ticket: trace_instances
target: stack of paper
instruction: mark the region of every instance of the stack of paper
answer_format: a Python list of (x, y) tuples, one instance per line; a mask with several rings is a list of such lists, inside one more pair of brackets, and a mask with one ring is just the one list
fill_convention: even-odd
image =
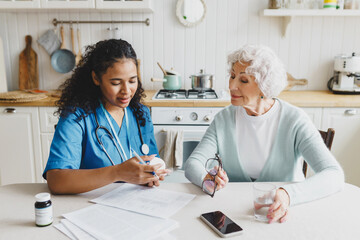
[(98, 203), (88, 207), (69, 213), (63, 215), (65, 218), (58, 224), (54, 226), (71, 239), (151, 239), (158, 238), (164, 234), (172, 230), (178, 226), (177, 222), (168, 218), (178, 211), (193, 199), (196, 195), (163, 190), (156, 188), (151, 188), (130, 184), (125, 184), (108, 193), (90, 201)]

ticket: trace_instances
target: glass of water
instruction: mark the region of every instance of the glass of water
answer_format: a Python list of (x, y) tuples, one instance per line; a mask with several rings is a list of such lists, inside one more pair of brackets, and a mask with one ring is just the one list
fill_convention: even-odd
[(253, 191), (254, 197), (253, 201), (254, 205), (254, 215), (256, 220), (261, 221), (267, 222), (268, 221), (267, 214), (270, 206), (273, 204), (277, 186), (271, 183), (259, 182), (255, 182), (253, 186)]

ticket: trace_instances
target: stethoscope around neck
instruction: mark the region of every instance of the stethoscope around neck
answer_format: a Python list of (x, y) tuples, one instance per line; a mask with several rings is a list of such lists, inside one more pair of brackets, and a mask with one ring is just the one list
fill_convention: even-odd
[[(96, 111), (94, 114), (97, 126), (95, 130), (95, 134), (98, 142), (109, 159), (112, 165), (116, 165), (115, 164), (105, 148), (97, 132), (101, 129), (105, 131), (108, 136), (109, 136), (116, 148), (123, 162), (127, 160), (126, 158), (127, 158), (120, 142), (117, 137), (116, 137), (118, 141), (118, 144), (117, 144), (113, 135), (107, 128), (99, 124)], [(147, 155), (149, 152), (149, 147), (148, 145), (144, 143), (140, 126), (138, 119), (135, 117), (137, 124), (138, 129), (141, 142), (141, 150), (142, 154)], [(112, 123), (109, 120), (103, 107), (101, 103), (101, 106), (108, 121), (113, 131)], [(127, 130), (127, 138), (129, 139), (128, 122), (126, 118)], [(131, 148), (130, 141), (128, 140), (130, 151), (130, 155), (131, 153)], [(119, 144), (122, 150), (123, 154), (122, 155), (118, 145)], [(125, 112), (125, 116), (126, 115), (126, 111), (124, 108)]]

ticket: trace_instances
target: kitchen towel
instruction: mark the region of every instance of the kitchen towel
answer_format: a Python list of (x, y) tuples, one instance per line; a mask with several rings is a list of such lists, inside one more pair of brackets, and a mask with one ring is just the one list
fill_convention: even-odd
[(167, 167), (172, 169), (177, 168), (181, 168), (183, 163), (183, 131), (181, 130), (173, 130), (167, 129), (164, 147), (160, 150), (161, 158), (164, 160)]
[(46, 31), (37, 41), (48, 53), (51, 57), (52, 53), (53, 53), (60, 48), (61, 42), (57, 35), (53, 29), (50, 29)]

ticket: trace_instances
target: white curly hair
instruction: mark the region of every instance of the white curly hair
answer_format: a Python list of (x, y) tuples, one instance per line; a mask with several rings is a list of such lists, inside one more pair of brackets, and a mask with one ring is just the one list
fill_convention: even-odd
[(285, 68), (281, 60), (277, 56), (272, 49), (266, 46), (262, 45), (250, 45), (248, 44), (228, 55), (228, 63), (230, 66), (230, 72), (234, 63), (238, 62), (242, 64), (246, 62), (251, 64), (245, 70), (246, 73), (255, 77), (255, 81), (259, 88), (266, 98), (272, 98), (278, 96), (282, 90), (286, 87), (287, 83), (287, 77)]

